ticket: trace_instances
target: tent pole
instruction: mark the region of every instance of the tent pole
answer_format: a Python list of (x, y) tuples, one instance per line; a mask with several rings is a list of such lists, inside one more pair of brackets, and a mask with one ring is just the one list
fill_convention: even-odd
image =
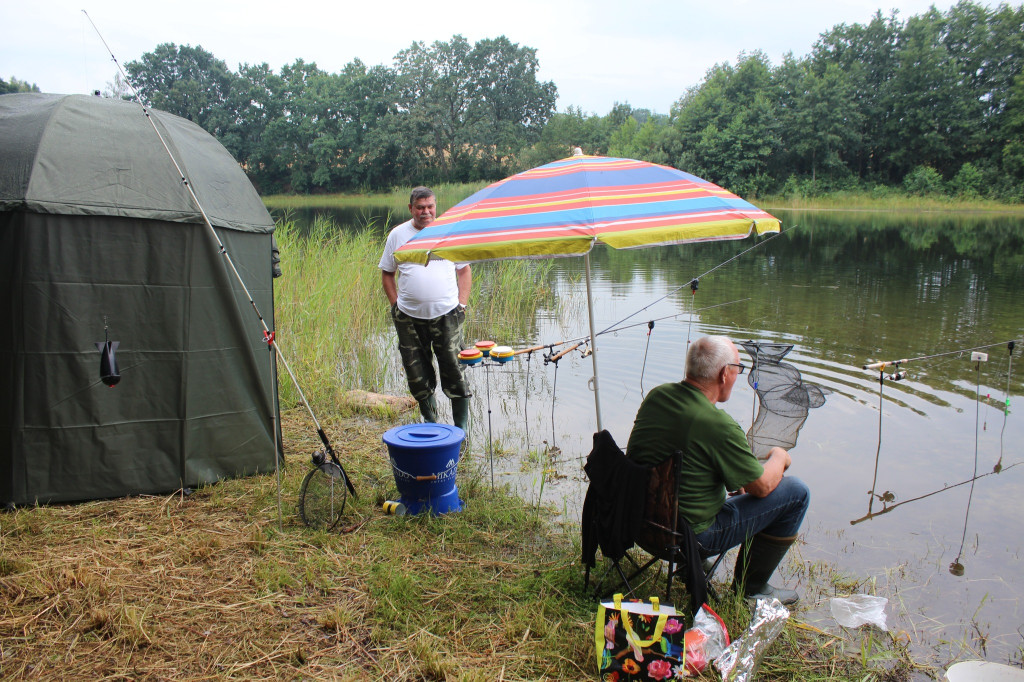
[(593, 301), (591, 282), (591, 274), (589, 252), (584, 254), (585, 273), (586, 281), (588, 312), (591, 347), (591, 353), (593, 368), (592, 388), (594, 392), (596, 414), (597, 432), (603, 431), (600, 403), (598, 378), (597, 346), (594, 322)]

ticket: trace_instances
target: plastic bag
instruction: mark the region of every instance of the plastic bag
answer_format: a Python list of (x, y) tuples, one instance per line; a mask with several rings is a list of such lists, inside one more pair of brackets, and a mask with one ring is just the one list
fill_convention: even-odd
[(724, 622), (706, 603), (698, 611), (695, 617), (693, 626), (684, 633), (685, 660), (686, 668), (691, 675), (698, 675), (704, 670), (708, 663), (719, 655), (729, 644), (729, 636)]
[(845, 627), (855, 628), (865, 624), (873, 624), (883, 631), (887, 631), (885, 609), (887, 598), (861, 594), (855, 594), (848, 598), (835, 597), (830, 600), (830, 607), (832, 615), (839, 624)]
[(752, 680), (766, 650), (782, 630), (790, 614), (778, 599), (767, 600), (758, 598), (752, 620), (743, 636), (733, 642), (714, 662), (725, 682), (748, 682)]

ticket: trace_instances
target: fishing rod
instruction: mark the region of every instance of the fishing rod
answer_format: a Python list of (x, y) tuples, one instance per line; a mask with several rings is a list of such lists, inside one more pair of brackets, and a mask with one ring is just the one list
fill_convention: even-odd
[[(110, 56), (156, 135), (177, 172), (181, 182), (200, 214), (209, 233), (217, 244), (218, 252), (223, 256), (228, 267), (238, 281), (259, 321), (263, 328), (264, 340), (281, 361), (297, 390), (301, 399), (316, 427), (318, 435), (326, 451), (340, 470), (348, 490), (357, 498), (357, 493), (334, 451), (329, 439), (312, 409), (300, 385), (276, 340), (276, 332), (270, 330), (261, 312), (226, 248), (212, 224), (202, 204), (188, 179), (155, 122), (147, 106), (96, 25), (86, 11), (82, 9), (85, 15)], [(276, 467), (279, 459), (277, 452), (277, 437), (274, 433)], [(280, 493), (278, 504), (280, 517)]]
[(956, 355), (960, 355), (967, 352), (978, 351), (1004, 345), (1008, 346), (1011, 355), (1016, 344), (1016, 340), (1011, 340), (1007, 342), (1000, 342), (969, 348), (928, 355), (889, 361), (882, 361), (863, 365), (861, 369), (870, 370), (883, 370), (891, 365), (897, 367), (903, 364), (925, 360)]

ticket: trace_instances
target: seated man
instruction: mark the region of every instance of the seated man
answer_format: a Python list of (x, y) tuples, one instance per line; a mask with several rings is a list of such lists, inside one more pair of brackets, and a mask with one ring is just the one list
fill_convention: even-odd
[(733, 585), (734, 589), (750, 598), (777, 598), (788, 605), (799, 599), (795, 591), (775, 588), (767, 582), (793, 542), (809, 504), (810, 490), (800, 479), (782, 475), (792, 462), (788, 451), (775, 446), (763, 465), (752, 453), (742, 429), (732, 417), (714, 405), (728, 400), (738, 375), (746, 369), (734, 344), (724, 336), (707, 336), (692, 344), (687, 354), (684, 381), (657, 386), (646, 397), (639, 408), (627, 447), (627, 456), (638, 463), (655, 466), (677, 449), (683, 452), (678, 514), (691, 525), (704, 556), (714, 556), (740, 544)]

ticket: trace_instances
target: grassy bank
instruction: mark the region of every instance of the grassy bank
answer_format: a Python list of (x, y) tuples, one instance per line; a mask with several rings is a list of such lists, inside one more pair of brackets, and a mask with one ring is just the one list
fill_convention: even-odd
[(1024, 205), (1003, 203), (984, 199), (969, 199), (934, 196), (910, 196), (902, 194), (887, 194), (873, 195), (869, 193), (842, 192), (818, 197), (783, 196), (766, 196), (753, 201), (756, 205), (766, 210), (781, 209), (816, 211), (900, 212), (942, 212), (968, 214), (977, 213), (1004, 213), (1024, 215)]
[[(466, 510), (443, 517), (390, 517), (380, 512), (380, 502), (396, 493), (379, 435), (395, 421), (327, 416), (323, 420), (352, 476), (360, 498), (349, 499), (341, 532), (317, 533), (301, 526), (295, 511), (297, 492), (317, 437), (302, 412), (291, 412), (284, 423), (288, 464), (283, 476), (283, 526), (278, 528), (276, 487), (274, 475), (226, 481), (191, 493), (15, 511), (0, 517), (0, 677), (7, 679), (146, 679), (515, 680), (594, 680), (593, 639), (594, 599), (583, 594), (577, 529), (558, 525), (546, 514), (472, 476), (467, 457), (457, 483)], [(912, 668), (890, 634), (866, 631), (830, 635), (802, 623), (798, 611), (767, 655), (758, 680), (904, 680)], [(725, 596), (714, 605), (734, 635), (742, 632), (750, 615), (743, 604)], [(834, 579), (819, 576), (823, 589), (835, 589)]]

